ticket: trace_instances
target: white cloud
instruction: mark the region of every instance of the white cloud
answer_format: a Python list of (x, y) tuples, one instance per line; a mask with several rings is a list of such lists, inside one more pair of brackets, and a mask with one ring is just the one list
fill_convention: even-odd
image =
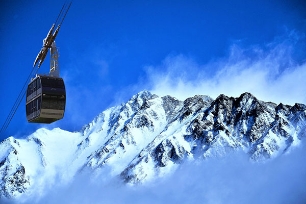
[(256, 96), (260, 100), (289, 104), (300, 103), (306, 103), (306, 87), (304, 82), (306, 77), (306, 63), (299, 64), (292, 59), (292, 54), (294, 47), (291, 42), (285, 41), (281, 43), (271, 43), (262, 48), (255, 46), (245, 49), (242, 48), (237, 45), (233, 45), (230, 50), (228, 57), (215, 60), (201, 66), (191, 58), (181, 55), (167, 57), (160, 65), (155, 67), (151, 66), (146, 67), (150, 87), (151, 91), (159, 95), (171, 95), (183, 100), (188, 97), (198, 94), (208, 95), (214, 98), (221, 94), (237, 97), (244, 92), (249, 92)]
[(305, 203), (306, 199), (306, 191), (305, 187), (306, 175), (306, 165), (304, 161), (304, 156), (306, 148), (304, 143), (297, 147), (290, 153), (264, 163), (253, 163), (249, 161), (245, 153), (241, 152), (232, 153), (223, 158), (211, 158), (206, 160), (187, 162), (183, 163), (174, 173), (163, 178), (159, 178), (153, 182), (142, 185), (134, 186), (125, 185), (120, 179), (111, 177), (105, 170), (96, 176), (90, 172), (83, 172), (75, 177), (72, 183), (63, 185), (60, 181), (49, 189), (45, 191), (45, 196), (38, 199), (36, 194), (31, 198), (26, 199), (24, 203), (122, 203), (144, 203), (148, 204), (167, 203), (236, 203), (268, 203)]

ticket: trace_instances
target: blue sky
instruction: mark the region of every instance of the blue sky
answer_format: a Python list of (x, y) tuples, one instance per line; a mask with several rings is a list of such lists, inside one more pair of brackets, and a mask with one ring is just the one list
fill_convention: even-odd
[[(285, 1), (243, 1), (239, 0), (229, 1), (222, 0), (180, 1), (96, 1), (74, 0), (56, 40), (60, 55), (59, 59), (61, 74), (65, 81), (67, 93), (66, 111), (64, 119), (50, 125), (30, 124), (26, 122), (24, 98), (6, 132), (0, 136), (1, 140), (9, 136), (21, 137), (26, 136), (43, 126), (50, 128), (58, 127), (71, 131), (77, 131), (105, 109), (123, 102), (141, 90), (147, 89), (161, 95), (171, 94), (181, 99), (196, 94), (208, 95), (215, 97), (222, 93), (238, 97), (242, 92), (249, 91), (260, 99), (291, 104), (295, 102), (306, 103), (305, 91), (306, 63), (306, 2), (301, 0)], [(0, 99), (1, 110), (0, 125), (4, 122), (31, 70), (35, 58), (41, 48), (42, 42), (65, 1), (43, 1), (7, 0), (1, 1), (0, 12), (0, 54), (1, 66), (0, 70), (1, 84), (0, 91), (2, 95)], [(49, 55), (38, 72), (42, 74), (49, 72)]]

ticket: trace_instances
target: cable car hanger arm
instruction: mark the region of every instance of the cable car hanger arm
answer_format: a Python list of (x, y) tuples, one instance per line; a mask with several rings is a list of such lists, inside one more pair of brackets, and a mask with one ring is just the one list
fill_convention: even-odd
[[(46, 37), (43, 41), (43, 46), (37, 56), (34, 62), (33, 67), (35, 67), (38, 62), (38, 68), (40, 67), (44, 60), (48, 52), (48, 48), (49, 50), (51, 48), (54, 41), (66, 16), (69, 10), (72, 3), (72, 1), (68, 4), (64, 4), (54, 24), (53, 23)], [(60, 22), (58, 25), (56, 24), (59, 22)], [(55, 26), (56, 28), (54, 32), (54, 30)]]

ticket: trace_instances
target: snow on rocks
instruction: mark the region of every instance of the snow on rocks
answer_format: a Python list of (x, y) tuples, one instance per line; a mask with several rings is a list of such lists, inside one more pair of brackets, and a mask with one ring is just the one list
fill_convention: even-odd
[(302, 104), (296, 104), (292, 106), (261, 101), (249, 93), (244, 93), (238, 98), (229, 97), (222, 94), (214, 100), (208, 96), (198, 95), (182, 101), (170, 96), (158, 96), (147, 91), (143, 91), (133, 96), (127, 103), (105, 110), (79, 132), (69, 132), (56, 128), (52, 130), (40, 129), (25, 139), (17, 139), (10, 137), (0, 143), (0, 197), (15, 198), (24, 194), (41, 193), (46, 186), (50, 186), (56, 182), (70, 182), (80, 172), (84, 169), (94, 171), (104, 169), (110, 169), (113, 176), (119, 176), (126, 182), (132, 184), (147, 182), (157, 177), (162, 177), (172, 172), (186, 159), (207, 159), (211, 157), (221, 157), (232, 151), (242, 150), (254, 161), (264, 161), (278, 156), (289, 151), (292, 146), (296, 146), (305, 135), (306, 129), (306, 106)]

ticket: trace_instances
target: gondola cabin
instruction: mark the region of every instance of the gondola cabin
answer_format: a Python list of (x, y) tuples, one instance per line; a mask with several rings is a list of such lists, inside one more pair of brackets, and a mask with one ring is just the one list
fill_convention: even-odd
[(26, 114), (28, 122), (39, 123), (50, 123), (54, 122), (63, 118), (65, 109), (66, 100), (66, 96), (65, 85), (63, 79), (59, 77), (46, 76), (42, 75), (37, 75), (29, 84), (27, 89), (26, 96)]

